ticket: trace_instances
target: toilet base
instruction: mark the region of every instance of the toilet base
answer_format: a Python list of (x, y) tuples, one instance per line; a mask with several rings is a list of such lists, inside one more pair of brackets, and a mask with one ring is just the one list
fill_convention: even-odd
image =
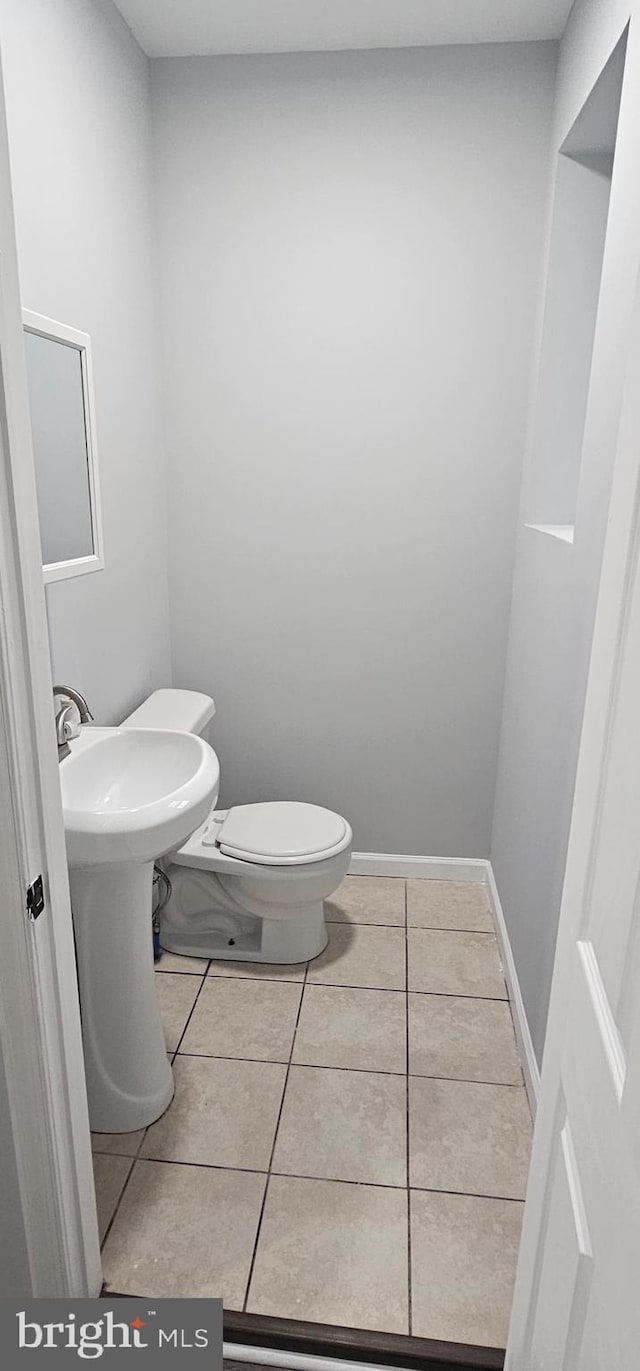
[(286, 965), (293, 965), (316, 958), (327, 947), (328, 937), (322, 901), (305, 908), (304, 915), (297, 918), (267, 918), (221, 909), (210, 909), (203, 913), (187, 927), (171, 923), (170, 910), (161, 921), (160, 943), (165, 950), (180, 955), (203, 957), (240, 962), (244, 961)]

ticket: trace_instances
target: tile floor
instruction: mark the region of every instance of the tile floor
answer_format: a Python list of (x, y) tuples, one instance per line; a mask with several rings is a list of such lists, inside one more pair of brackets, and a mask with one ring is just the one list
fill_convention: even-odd
[(165, 1115), (148, 1129), (127, 1135), (94, 1135), (95, 1170), (106, 1288), (119, 1293), (154, 1296), (221, 1295), (230, 1309), (477, 1344), (505, 1345), (529, 1154), (531, 1125), (486, 889), (471, 882), (348, 877), (327, 907), (329, 945), (309, 967), (281, 968), (163, 956), (156, 975), (168, 1051), (173, 1057), (177, 1093)]

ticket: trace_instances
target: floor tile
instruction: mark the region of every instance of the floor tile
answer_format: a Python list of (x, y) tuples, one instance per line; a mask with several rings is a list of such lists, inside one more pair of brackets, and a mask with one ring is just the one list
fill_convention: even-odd
[(407, 922), (409, 926), (428, 928), (455, 929), (476, 932), (494, 932), (487, 887), (484, 883), (472, 881), (451, 881), (424, 879), (408, 879), (407, 884)]
[(115, 1210), (133, 1163), (131, 1157), (99, 1154), (93, 1156), (93, 1166), (100, 1241), (102, 1241)]
[(248, 1172), (239, 1172), (138, 1161), (102, 1254), (106, 1288), (120, 1293), (162, 1298), (183, 1297), (222, 1297), (227, 1308), (242, 1309), (263, 1196), (266, 1177)]
[[(181, 1045), (174, 1063), (176, 1094), (166, 1114), (145, 1132), (92, 1135), (101, 1235), (113, 1219), (103, 1251), (106, 1287), (125, 1294), (157, 1296), (222, 1295), (228, 1308), (242, 1310), (269, 1166), (273, 1162), (247, 1306), (250, 1312), (394, 1332), (408, 1332), (406, 1088), (408, 999), (411, 1133), (413, 1332), (416, 1336), (500, 1346), (506, 1339), (532, 1130), (486, 887), (482, 883), (349, 876), (325, 905), (330, 945), (308, 965), (278, 965), (162, 955), (156, 980), (169, 1052)], [(407, 944), (410, 994), (405, 997)]]
[(321, 955), (309, 964), (308, 984), (331, 984), (401, 990), (405, 988), (405, 934), (403, 929), (359, 925), (329, 924), (329, 945)]
[(409, 989), (413, 991), (507, 999), (507, 992), (500, 964), (496, 938), (487, 934), (409, 928), (408, 933), (408, 961)]
[(494, 1347), (505, 1347), (510, 1315), (523, 1205), (514, 1201), (411, 1191), (412, 1329), (414, 1336)]
[(289, 1061), (302, 990), (301, 984), (213, 977), (205, 982), (181, 1046), (181, 1053), (285, 1062)]
[(145, 1132), (144, 1128), (132, 1132), (115, 1134), (95, 1132), (91, 1134), (92, 1151), (97, 1154), (118, 1155), (132, 1157), (136, 1156)]
[(165, 973), (156, 979), (155, 984), (163, 1026), (167, 1051), (172, 1052), (176, 1050), (201, 986), (203, 978), (189, 977), (172, 973)]
[(294, 1046), (293, 1061), (312, 1065), (402, 1073), (406, 1071), (406, 1006), (404, 993), (309, 984), (305, 988)]
[(147, 1158), (264, 1170), (268, 1167), (287, 1069), (283, 1065), (211, 1058), (178, 1056), (173, 1063), (176, 1087), (174, 1099), (165, 1114), (148, 1129), (141, 1154)]
[(347, 876), (338, 889), (325, 904), (325, 915), (328, 922), (377, 924), (405, 927), (405, 883), (403, 879), (376, 877)]
[(411, 993), (408, 998), (409, 1020), (409, 1072), (416, 1075), (489, 1082), (515, 1085), (523, 1082), (509, 1005), (507, 1001)]
[(235, 962), (224, 960), (210, 962), (209, 977), (225, 977), (244, 978), (277, 981), (284, 981), (303, 982), (305, 975), (307, 962), (288, 965), (242, 961)]
[(270, 1178), (247, 1308), (249, 1312), (354, 1327), (404, 1333), (408, 1332), (407, 1227), (407, 1195), (405, 1190), (283, 1177)]
[(296, 1066), (290, 1069), (272, 1166), (276, 1173), (406, 1187), (406, 1082), (400, 1076)]
[(409, 1082), (410, 1154), (410, 1180), (413, 1187), (521, 1199), (525, 1196), (531, 1143), (531, 1121), (524, 1087), (412, 1078)]
[(205, 974), (208, 966), (208, 958), (190, 957), (171, 953), (163, 949), (160, 958), (155, 964), (155, 971), (200, 975)]

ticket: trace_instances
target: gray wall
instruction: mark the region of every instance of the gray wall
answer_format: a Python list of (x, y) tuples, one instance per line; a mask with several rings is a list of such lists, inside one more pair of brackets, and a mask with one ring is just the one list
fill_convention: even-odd
[[(631, 93), (622, 103), (608, 217), (597, 316), (589, 325), (594, 340), (585, 412), (585, 395), (573, 411), (573, 421), (582, 423), (573, 546), (525, 527), (534, 501), (536, 519), (543, 519), (540, 477), (541, 433), (550, 441), (548, 372), (543, 351), (534, 389), (530, 445), (525, 471), (517, 551), (491, 856), (538, 1062), (542, 1057), (588, 669), (632, 310), (640, 261), (640, 199), (637, 176), (638, 122)], [(628, 13), (623, 3), (602, 7), (594, 0), (581, 0), (574, 9), (560, 52), (553, 140), (553, 162), (621, 33)], [(593, 312), (593, 272), (598, 263), (592, 234), (583, 225), (570, 241), (571, 273), (562, 275), (552, 246), (549, 279), (553, 311), (560, 298), (567, 317), (558, 322), (566, 342), (562, 362), (565, 387), (580, 387), (581, 377), (571, 369), (583, 346), (586, 315)], [(557, 284), (573, 275), (582, 249), (586, 274), (579, 293), (562, 297)], [(602, 217), (602, 182), (594, 183), (593, 222)], [(551, 241), (559, 244), (567, 227), (566, 221)], [(580, 184), (581, 215), (589, 208)], [(568, 343), (574, 329), (579, 343), (573, 350)], [(562, 213), (569, 212), (563, 181)], [(553, 504), (557, 492), (546, 490)]]
[(518, 545), (491, 857), (538, 1062), (542, 1053), (567, 845), (588, 659), (589, 633), (580, 634), (578, 603), (583, 599), (576, 584), (575, 547), (524, 528)]
[(260, 58), (172, 59), (152, 64), (169, 466), (171, 607), (174, 684), (212, 692), (219, 708), (214, 730), (226, 802), (289, 796), (332, 805), (352, 820), (357, 849), (469, 856), (488, 855), (535, 298), (540, 261), (556, 45), (539, 44)]
[(170, 673), (165, 535), (165, 488), (157, 397), (155, 290), (152, 255), (150, 106), (147, 62), (112, 4), (93, 0), (0, 0), (0, 40), (4, 70), (22, 300), (25, 307), (90, 333), (92, 341), (106, 564), (104, 572), (48, 586), (47, 601), (54, 676), (85, 691), (98, 721), (115, 723), (154, 686), (168, 683)]

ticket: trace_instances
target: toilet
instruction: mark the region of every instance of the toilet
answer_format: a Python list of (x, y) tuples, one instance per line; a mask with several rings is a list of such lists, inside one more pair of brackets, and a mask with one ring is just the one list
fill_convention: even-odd
[[(306, 803), (278, 801), (217, 808), (217, 795), (211, 813), (180, 849), (165, 856), (160, 865), (171, 883), (171, 893), (161, 913), (160, 941), (163, 948), (177, 954), (238, 961), (291, 964), (317, 957), (328, 943), (323, 903), (337, 888), (349, 869), (353, 837), (348, 821), (326, 808)], [(205, 735), (216, 708), (209, 696), (188, 690), (164, 689), (155, 691), (123, 722), (122, 727), (171, 729)]]

